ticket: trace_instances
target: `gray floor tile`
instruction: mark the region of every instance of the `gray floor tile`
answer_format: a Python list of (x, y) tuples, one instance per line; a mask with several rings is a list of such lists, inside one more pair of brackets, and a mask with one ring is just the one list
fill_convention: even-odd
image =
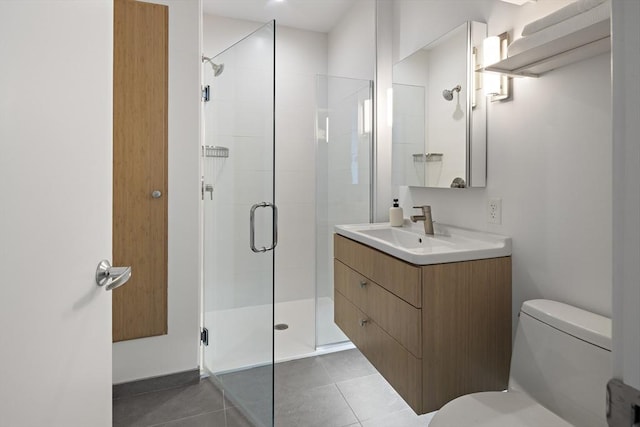
[(319, 356), (318, 359), (325, 368), (333, 382), (339, 382), (355, 378), (371, 375), (377, 372), (371, 363), (364, 357), (360, 351), (356, 349), (352, 349)]
[(341, 382), (336, 384), (342, 393), (349, 405), (353, 410), (361, 423), (366, 420), (378, 418), (396, 412), (409, 409), (408, 405), (386, 381), (380, 374), (376, 374)]
[(217, 411), (224, 409), (222, 393), (212, 384), (207, 381), (203, 381), (199, 384), (119, 399), (113, 401), (113, 427), (150, 426), (205, 413)]
[[(157, 425), (152, 427), (227, 427), (227, 424), (225, 410), (212, 412), (181, 419)], [(251, 427), (249, 423), (247, 427)]]
[(256, 402), (245, 404), (243, 408), (247, 416), (251, 421), (250, 425), (256, 427), (272, 427), (273, 423), (273, 415), (272, 400)]
[(330, 384), (306, 390), (284, 394), (276, 401), (275, 424), (278, 427), (342, 427), (352, 425), (358, 422), (354, 414), (334, 384)]
[[(234, 408), (230, 408), (225, 411), (226, 413), (227, 424), (226, 427), (254, 427), (254, 423), (249, 422), (245, 417), (238, 409)], [(271, 417), (271, 409), (269, 406), (269, 414), (268, 419), (272, 418)], [(270, 421), (269, 423), (264, 425), (271, 425)]]
[(326, 370), (319, 361), (317, 357), (313, 357), (275, 364), (275, 382), (276, 400), (280, 399), (280, 395), (302, 390), (307, 390), (316, 387), (327, 385), (333, 383)]
[(117, 384), (113, 385), (113, 398), (116, 399), (130, 397), (138, 394), (142, 394), (150, 392), (155, 392), (190, 385), (198, 384), (200, 380), (200, 373), (199, 369), (194, 369), (188, 371), (180, 372), (173, 374), (133, 381), (121, 384)]
[(272, 399), (273, 389), (273, 366), (263, 366), (225, 374), (216, 377), (225, 391), (225, 396), (230, 406), (241, 405), (252, 402), (258, 402)]
[[(430, 419), (430, 414), (418, 417), (376, 371), (357, 349), (277, 364), (275, 368), (275, 386), (276, 390), (275, 427), (410, 427), (427, 426)], [(113, 418), (115, 427), (143, 426), (166, 427), (272, 427), (272, 368), (267, 366), (219, 376), (225, 388), (225, 398), (212, 382), (206, 380), (197, 385), (145, 394), (114, 400)], [(229, 395), (235, 396), (234, 402), (242, 406), (242, 411), (229, 401)]]
[[(246, 414), (252, 420), (249, 425), (258, 427), (265, 426), (271, 427), (273, 414), (272, 402), (273, 402), (273, 366), (263, 366), (221, 375), (214, 379), (209, 377), (224, 389), (225, 402), (226, 408), (237, 407), (242, 407)], [(228, 417), (227, 422), (231, 419)]]
[(241, 414), (237, 408), (228, 408), (230, 409), (208, 413), (207, 413), (162, 424), (152, 427), (255, 427), (255, 424), (250, 422)]
[(431, 419), (435, 413), (431, 413), (418, 416), (412, 409), (401, 410), (381, 417), (368, 420), (362, 422), (362, 427), (424, 427), (428, 426)]

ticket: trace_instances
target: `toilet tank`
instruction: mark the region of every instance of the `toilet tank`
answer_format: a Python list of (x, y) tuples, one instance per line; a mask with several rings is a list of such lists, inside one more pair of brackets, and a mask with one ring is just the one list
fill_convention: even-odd
[(606, 383), (612, 376), (611, 335), (611, 319), (558, 302), (546, 300), (532, 300), (524, 303), (521, 309), (513, 350), (508, 388), (525, 392), (537, 401), (567, 421), (577, 426), (606, 426), (605, 402), (606, 396)]

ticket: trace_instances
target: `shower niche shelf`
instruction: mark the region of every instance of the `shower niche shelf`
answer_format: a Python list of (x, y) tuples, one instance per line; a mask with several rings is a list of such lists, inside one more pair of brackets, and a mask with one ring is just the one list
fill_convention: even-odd
[(202, 147), (202, 156), (212, 158), (229, 158), (229, 150), (227, 147), (206, 145)]
[(413, 160), (415, 163), (436, 162), (441, 162), (444, 154), (442, 153), (427, 153), (423, 154), (421, 153), (417, 153), (412, 155), (413, 156)]

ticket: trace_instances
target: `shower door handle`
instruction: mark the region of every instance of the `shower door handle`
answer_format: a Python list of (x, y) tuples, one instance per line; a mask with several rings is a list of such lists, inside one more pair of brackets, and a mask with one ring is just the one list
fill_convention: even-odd
[[(250, 247), (253, 252), (260, 253), (270, 251), (276, 248), (278, 237), (278, 210), (276, 206), (272, 203), (266, 202), (263, 202), (252, 205), (250, 212)], [(255, 245), (255, 211), (259, 208), (264, 208), (269, 206), (273, 212), (273, 241), (270, 247), (266, 247), (258, 248)]]

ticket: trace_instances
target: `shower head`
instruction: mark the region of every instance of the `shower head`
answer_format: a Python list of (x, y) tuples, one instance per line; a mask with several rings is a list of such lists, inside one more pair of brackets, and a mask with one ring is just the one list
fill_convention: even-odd
[(202, 57), (202, 62), (208, 62), (211, 66), (214, 72), (214, 76), (216, 77), (220, 75), (223, 72), (224, 68), (224, 64), (217, 64), (213, 62), (211, 58), (203, 56)]
[(447, 89), (443, 90), (442, 94), (445, 100), (450, 101), (453, 99), (453, 94), (454, 92), (458, 92), (459, 93), (461, 89), (461, 87), (462, 86), (458, 85), (456, 86), (450, 90)]

